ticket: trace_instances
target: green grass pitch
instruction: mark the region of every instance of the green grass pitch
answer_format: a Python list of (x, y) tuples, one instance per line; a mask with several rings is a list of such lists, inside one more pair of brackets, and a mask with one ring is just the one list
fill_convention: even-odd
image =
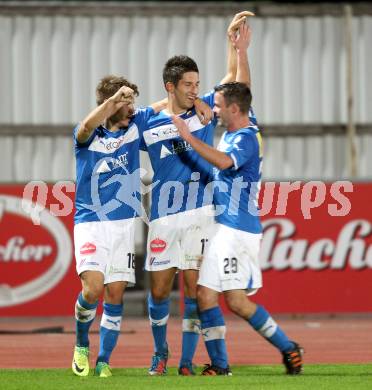
[(162, 377), (148, 377), (146, 368), (140, 368), (113, 369), (113, 377), (101, 379), (92, 375), (84, 378), (75, 377), (69, 369), (0, 369), (0, 386), (1, 390), (14, 389), (40, 390), (45, 389), (51, 390), (58, 389), (76, 389), (80, 390), (87, 389), (91, 390), (98, 389), (102, 390), (117, 389), (123, 390), (160, 389), (199, 389), (203, 390), (212, 389), (250, 389), (259, 390), (263, 389), (298, 390), (307, 389), (311, 390), (334, 389), (341, 390), (372, 389), (372, 364), (334, 365), (322, 365), (306, 365), (304, 373), (299, 376), (288, 376), (283, 374), (283, 367), (278, 365), (272, 366), (267, 365), (253, 366), (232, 366), (233, 377), (182, 377), (178, 376), (176, 368), (170, 368), (168, 374)]

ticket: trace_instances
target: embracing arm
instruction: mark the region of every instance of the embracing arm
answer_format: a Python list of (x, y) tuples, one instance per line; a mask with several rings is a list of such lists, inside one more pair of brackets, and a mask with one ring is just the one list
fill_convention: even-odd
[(229, 168), (233, 166), (233, 160), (229, 156), (222, 152), (212, 147), (195, 137), (191, 134), (186, 123), (182, 119), (178, 117), (173, 115), (172, 120), (174, 124), (177, 128), (179, 132), (181, 137), (192, 146), (195, 151), (206, 160), (213, 165), (222, 170)]
[(153, 103), (150, 105), (156, 114), (157, 113), (158, 113), (167, 107), (168, 102), (168, 98), (165, 98), (161, 100)]
[(106, 119), (110, 117), (122, 107), (125, 105), (133, 104), (134, 100), (133, 94), (133, 90), (128, 87), (123, 86), (112, 96), (106, 100), (92, 111), (88, 115), (85, 119), (81, 122), (76, 134), (76, 138), (79, 143), (83, 143), (87, 141), (90, 137), (95, 129), (96, 128), (103, 123)]

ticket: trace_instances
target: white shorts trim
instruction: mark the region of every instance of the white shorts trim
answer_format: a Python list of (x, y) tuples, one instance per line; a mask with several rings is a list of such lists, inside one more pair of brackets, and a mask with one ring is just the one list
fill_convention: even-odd
[(259, 251), (262, 234), (254, 234), (231, 228), (221, 224), (216, 224), (216, 233), (212, 239), (204, 259), (200, 270), (198, 284), (220, 292), (238, 289), (242, 289), (247, 290), (248, 295), (254, 294), (262, 285), (262, 276), (259, 261)]
[(120, 281), (124, 281), (128, 282), (128, 287), (135, 285), (134, 237), (135, 219), (128, 219), (126, 220), (91, 222), (81, 223), (74, 226), (74, 234), (76, 268), (78, 275), (85, 271), (100, 271), (104, 276), (104, 284)]
[(204, 254), (205, 253), (215, 226), (214, 217), (214, 209), (212, 205), (160, 218), (150, 222), (147, 244), (147, 256), (145, 266), (145, 270), (150, 271), (158, 271), (173, 268), (184, 270), (192, 269), (199, 270)]

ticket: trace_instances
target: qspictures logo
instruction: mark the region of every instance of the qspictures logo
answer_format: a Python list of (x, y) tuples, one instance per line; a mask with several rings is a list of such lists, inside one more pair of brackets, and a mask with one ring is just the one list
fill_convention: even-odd
[(68, 231), (60, 220), (51, 214), (47, 208), (40, 211), (40, 224), (35, 227), (27, 210), (35, 206), (30, 200), (10, 195), (0, 195), (0, 229), (1, 233), (0, 240), (0, 307), (12, 306), (30, 301), (43, 295), (59, 283), (69, 268), (72, 256), (72, 246)]

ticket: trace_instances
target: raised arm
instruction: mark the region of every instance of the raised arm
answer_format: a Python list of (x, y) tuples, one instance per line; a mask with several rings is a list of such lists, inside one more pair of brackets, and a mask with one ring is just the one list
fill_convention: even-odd
[(248, 58), (247, 50), (250, 44), (251, 40), (251, 28), (246, 23), (242, 23), (239, 28), (239, 34), (231, 36), (231, 41), (237, 56), (237, 68), (236, 81), (243, 83), (251, 87), (251, 79)]
[(125, 105), (129, 105), (134, 103), (134, 99), (133, 90), (127, 86), (123, 86), (112, 96), (106, 100), (92, 111), (88, 115), (81, 123), (77, 131), (76, 138), (79, 143), (83, 143), (87, 141), (92, 134), (95, 128), (102, 124), (106, 119), (110, 117), (114, 114), (121, 108)]
[(237, 53), (235, 47), (234, 49), (232, 38), (235, 37), (241, 25), (245, 23), (246, 17), (255, 15), (249, 11), (243, 11), (235, 15), (229, 26), (227, 30), (228, 44), (227, 72), (223, 79), (221, 80), (220, 84), (236, 81), (237, 71)]

